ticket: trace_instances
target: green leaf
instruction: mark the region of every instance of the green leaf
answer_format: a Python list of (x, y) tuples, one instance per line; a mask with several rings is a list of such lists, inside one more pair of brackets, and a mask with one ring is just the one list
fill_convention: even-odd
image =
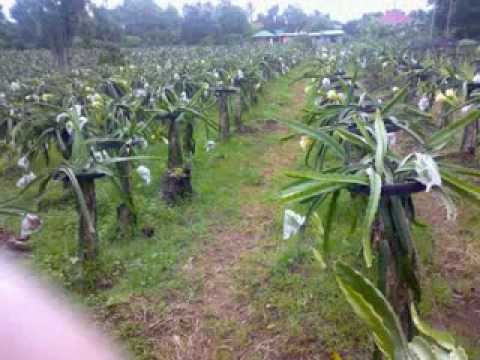
[(70, 111), (70, 118), (74, 126), (73, 138), (72, 151), (72, 155), (70, 161), (79, 167), (84, 167), (87, 163), (89, 159), (89, 150), (81, 129), (80, 128), (80, 124), (78, 116), (76, 111)]
[(73, 170), (68, 167), (63, 166), (58, 169), (58, 172), (62, 172), (69, 178), (70, 184), (76, 195), (77, 200), (81, 213), (84, 217), (86, 221), (88, 228), (89, 232), (93, 234), (95, 233), (95, 228), (88, 209), (83, 193), (79, 184), (76, 176)]
[(415, 337), (409, 344), (409, 348), (412, 353), (420, 360), (438, 360), (435, 355), (432, 349), (432, 345), (427, 341), (423, 338), (419, 337)]
[(425, 141), (421, 135), (412, 129), (410, 127), (403, 124), (392, 117), (390, 117), (390, 120), (397, 126), (404, 131), (409, 135), (416, 141), (423, 146), (425, 143)]
[(354, 122), (364, 139), (373, 151), (376, 147), (376, 145), (373, 140), (369, 133), (364, 121), (364, 120), (357, 117), (355, 117)]
[(159, 157), (144, 155), (146, 156), (139, 156), (119, 157), (115, 157), (104, 159), (102, 162), (103, 165), (118, 163), (133, 161), (155, 160), (161, 160), (161, 158)]
[(369, 150), (370, 148), (366, 140), (360, 136), (351, 132), (346, 129), (342, 128), (338, 128), (337, 130), (336, 128), (336, 133), (340, 138), (363, 149)]
[(356, 185), (369, 185), (369, 181), (365, 176), (345, 174), (329, 174), (310, 172), (287, 172), (286, 175), (293, 178), (313, 180), (321, 182), (329, 183), (334, 184), (343, 184), (341, 183)]
[(375, 167), (378, 174), (382, 175), (384, 172), (384, 162), (385, 156), (387, 152), (387, 142), (388, 144), (387, 135), (383, 120), (379, 112), (377, 112), (375, 120), (375, 135), (377, 143), (375, 153)]
[(279, 199), (283, 202), (289, 202), (300, 201), (318, 196), (319, 195), (334, 192), (346, 186), (344, 185), (335, 185), (314, 181), (302, 181), (304, 182), (294, 184), (288, 187), (281, 192), (280, 191)]
[(469, 168), (453, 164), (446, 163), (442, 162), (438, 163), (438, 164), (443, 170), (443, 168), (447, 170), (448, 171), (452, 171), (457, 175), (463, 175), (476, 177), (480, 177), (480, 170), (476, 168)]
[(373, 262), (373, 257), (371, 245), (371, 233), (372, 225), (375, 219), (378, 210), (380, 199), (381, 194), (382, 182), (381, 177), (371, 168), (367, 169), (367, 174), (369, 175), (370, 185), (370, 191), (364, 223), (362, 235), (362, 241), (364, 257), (367, 265), (367, 267), (371, 267)]
[[(384, 355), (389, 359), (407, 359), (408, 349), (407, 341), (392, 307), (378, 289), (376, 289), (372, 283), (360, 273), (352, 269), (344, 263), (338, 262), (335, 267), (336, 278), (340, 288), (356, 314), (370, 329), (373, 333), (375, 342)], [(400, 358), (395, 356), (400, 354)]]
[(432, 149), (440, 146), (452, 140), (456, 132), (461, 129), (480, 118), (480, 110), (473, 110), (465, 116), (459, 120), (453, 122), (444, 128), (438, 131), (431, 136), (427, 143), (427, 146)]
[(459, 347), (455, 348), (450, 354), (450, 359), (448, 360), (468, 360), (468, 356), (466, 352), (463, 348)]
[(324, 260), (322, 255), (316, 248), (312, 249), (314, 258), (318, 261), (322, 270), (325, 270), (327, 267), (325, 260)]
[(440, 170), (443, 184), (447, 186), (454, 191), (466, 199), (466, 200), (473, 201), (478, 204), (480, 204), (480, 187), (472, 184), (456, 176), (452, 173), (444, 169)]
[(343, 147), (333, 137), (322, 131), (313, 129), (301, 123), (287, 120), (281, 120), (285, 123), (291, 128), (302, 134), (307, 135), (316, 140), (330, 147), (334, 152), (336, 156), (343, 160), (345, 157), (345, 151)]
[(407, 87), (397, 91), (397, 92), (393, 98), (384, 106), (381, 112), (384, 115), (388, 114), (389, 111), (398, 103), (404, 98), (407, 93), (408, 87)]
[(324, 252), (328, 256), (330, 252), (331, 248), (330, 240), (331, 238), (331, 232), (334, 218), (336, 213), (339, 195), (341, 194), (338, 190), (333, 193), (327, 212), (323, 246)]
[(445, 349), (451, 351), (455, 350), (456, 346), (455, 345), (455, 341), (451, 334), (441, 331), (434, 329), (429, 325), (424, 322), (420, 319), (417, 311), (414, 305), (412, 303), (411, 307), (411, 311), (412, 319), (415, 325), (419, 332), (433, 340)]

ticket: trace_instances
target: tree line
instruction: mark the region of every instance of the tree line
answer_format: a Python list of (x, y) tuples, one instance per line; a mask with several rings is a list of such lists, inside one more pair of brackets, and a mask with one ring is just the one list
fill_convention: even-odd
[(477, 0), (429, 0), (429, 4), (433, 6), (431, 28), (432, 36), (440, 36), (455, 39), (463, 39), (467, 38), (472, 39), (476, 39), (480, 37), (480, 23), (478, 20), (480, 16), (480, 2)]
[(210, 3), (196, 3), (185, 5), (180, 13), (175, 6), (160, 7), (155, 0), (124, 0), (122, 4), (112, 9), (102, 6), (98, 6), (89, 0), (17, 0), (10, 10), (10, 20), (0, 11), (0, 48), (46, 48), (55, 49), (59, 43), (68, 48), (74, 45), (93, 47), (106, 43), (112, 43), (127, 47), (146, 46), (207, 44), (205, 45), (239, 43), (249, 38), (254, 31), (264, 28), (269, 30), (300, 31), (317, 31), (330, 28), (335, 24), (328, 16), (317, 11), (308, 15), (300, 8), (290, 5), (281, 12), (279, 6), (274, 6), (264, 13), (257, 16), (253, 1), (244, 8), (234, 5), (228, 0), (223, 0), (217, 6)]

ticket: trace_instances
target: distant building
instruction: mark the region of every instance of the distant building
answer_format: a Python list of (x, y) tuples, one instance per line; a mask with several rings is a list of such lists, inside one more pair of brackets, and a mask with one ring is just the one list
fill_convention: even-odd
[(295, 38), (302, 37), (310, 37), (314, 44), (327, 43), (337, 43), (342, 41), (345, 34), (344, 30), (338, 29), (331, 29), (333, 30), (328, 30), (317, 32), (308, 33), (304, 32), (288, 33), (281, 30), (276, 30), (272, 32), (265, 30), (260, 31), (253, 35), (253, 39), (258, 42), (268, 43), (272, 44), (276, 43), (280, 43), (284, 44)]
[(330, 30), (326, 30), (318, 32), (309, 33), (308, 35), (312, 38), (313, 43), (317, 45), (320, 44), (328, 44), (339, 43), (343, 42), (343, 39), (345, 35), (344, 31), (340, 29), (334, 29)]
[(380, 23), (384, 25), (400, 25), (408, 23), (412, 20), (411, 19), (406, 13), (401, 10), (395, 9), (391, 10), (387, 10), (384, 14), (384, 15), (379, 18)]
[(262, 30), (253, 35), (253, 39), (257, 42), (272, 43), (277, 39), (276, 35), (269, 31), (266, 30)]

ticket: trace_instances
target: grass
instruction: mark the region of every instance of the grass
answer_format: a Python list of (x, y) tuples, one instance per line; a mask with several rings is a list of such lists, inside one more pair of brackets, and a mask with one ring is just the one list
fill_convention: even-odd
[[(81, 275), (76, 254), (77, 215), (73, 200), (58, 186), (51, 186), (48, 196), (42, 199), (45, 228), (33, 237), (34, 250), (31, 265), (34, 270), (46, 275), (69, 290), (74, 300), (88, 306), (94, 311), (97, 321), (128, 346), (137, 359), (155, 359), (156, 341), (148, 326), (161, 320), (168, 305), (178, 299), (194, 303), (200, 296), (202, 285), (200, 279), (186, 277), (182, 270), (192, 256), (202, 253), (215, 237), (215, 229), (222, 228), (240, 231), (245, 211), (261, 204), (269, 208), (268, 221), (259, 221), (252, 231), (261, 238), (257, 248), (245, 255), (237, 265), (234, 272), (238, 300), (248, 304), (250, 322), (243, 324), (213, 317), (208, 322), (209, 335), (219, 343), (217, 359), (232, 359), (231, 348), (240, 349), (250, 346), (252, 341), (270, 340), (268, 348), (251, 355), (250, 359), (263, 359), (267, 351), (276, 351), (288, 358), (303, 359), (326, 358), (334, 351), (341, 353), (345, 359), (368, 359), (372, 345), (368, 332), (356, 318), (338, 289), (332, 272), (321, 268), (312, 256), (311, 247), (318, 245), (314, 236), (309, 234), (303, 239), (296, 237), (288, 241), (281, 240), (283, 208), (274, 198), (286, 181), (282, 173), (285, 167), (303, 168), (301, 155), (293, 165), (283, 160), (291, 152), (298, 154), (298, 144), (278, 145), (282, 134), (263, 131), (261, 136), (236, 136), (209, 153), (204, 150), (205, 140), (200, 132), (197, 136), (198, 150), (194, 160), (193, 174), (195, 194), (192, 200), (174, 207), (167, 207), (159, 197), (160, 179), (165, 169), (163, 160), (147, 164), (152, 170), (152, 184), (145, 186), (139, 178), (135, 177), (135, 202), (139, 211), (140, 227), (154, 228), (154, 237), (146, 238), (140, 232), (132, 239), (116, 240), (116, 207), (121, 197), (107, 181), (98, 181), (97, 196), (99, 223), (101, 280), (95, 292), (84, 293), (76, 290)], [(431, 261), (432, 235), (431, 229), (415, 227), (414, 234), (425, 266), (423, 311), (426, 315), (445, 309), (451, 304), (453, 288)], [(297, 117), (292, 105), (296, 96), (289, 82), (299, 74), (295, 72), (290, 76), (272, 81), (258, 105), (245, 115), (248, 126), (262, 127), (265, 120)], [(349, 198), (341, 196), (332, 237), (335, 241), (333, 254), (352, 263), (359, 269), (363, 268), (358, 233), (348, 237), (350, 223), (341, 221), (352, 217)], [(0, 179), (3, 188), (12, 189), (17, 173)], [(461, 339), (473, 356), (479, 352), (473, 339)], [(165, 158), (165, 146), (155, 145), (150, 148), (150, 153)], [(467, 218), (466, 223), (477, 228), (478, 222), (473, 215)], [(274, 158), (267, 159), (265, 154), (273, 148), (276, 152)], [(266, 169), (272, 172), (269, 182), (264, 177)], [(470, 281), (458, 287), (468, 289)]]
[[(142, 325), (130, 317), (137, 309), (123, 310), (127, 307), (136, 307), (134, 299), (155, 299), (146, 303), (149, 312), (160, 313), (169, 301), (177, 297), (194, 297), (202, 286), (183, 278), (181, 270), (191, 255), (201, 251), (215, 236), (210, 230), (220, 226), (237, 227), (241, 216), (240, 207), (245, 201), (255, 201), (246, 193), (239, 193), (240, 188), (262, 185), (262, 163), (259, 156), (280, 140), (278, 134), (266, 133), (259, 142), (258, 137), (246, 136), (234, 136), (226, 144), (219, 144), (215, 150), (209, 153), (204, 150), (205, 139), (198, 132), (197, 149), (193, 169), (194, 199), (174, 207), (167, 207), (160, 197), (160, 179), (165, 169), (163, 160), (147, 164), (152, 169), (152, 183), (146, 186), (135, 176), (135, 203), (138, 209), (140, 221), (139, 228), (146, 226), (154, 229), (154, 237), (146, 238), (139, 233), (132, 239), (116, 240), (116, 207), (120, 202), (120, 196), (106, 180), (97, 181), (98, 228), (100, 244), (99, 270), (101, 274), (97, 292), (85, 294), (77, 291), (81, 273), (77, 256), (77, 216), (73, 198), (67, 196), (59, 185), (50, 185), (48, 194), (42, 201), (44, 210), (40, 213), (44, 221), (44, 228), (31, 239), (34, 246), (32, 264), (34, 271), (47, 275), (51, 281), (68, 289), (75, 300), (94, 308), (101, 320), (114, 318), (109, 326), (116, 336), (128, 341), (130, 350), (139, 358), (151, 358), (152, 342), (144, 337)], [(284, 107), (292, 101), (293, 95), (290, 91), (290, 82), (295, 75), (274, 80), (266, 89), (257, 106), (244, 116), (248, 125), (262, 126), (263, 121), (275, 118)], [(3, 188), (13, 188), (17, 173), (1, 179)], [(165, 157), (165, 146), (156, 145), (150, 148), (149, 153)]]
[[(314, 234), (307, 234), (303, 239), (298, 236), (286, 241), (281, 238), (282, 222), (282, 207), (278, 207), (272, 227), (264, 239), (261, 250), (251, 254), (238, 266), (237, 281), (243, 297), (249, 299), (253, 308), (254, 328), (258, 331), (267, 332), (270, 338), (279, 337), (275, 344), (275, 349), (289, 358), (305, 359), (310, 358), (328, 358), (332, 352), (339, 352), (347, 359), (365, 359), (371, 348), (368, 332), (356, 317), (338, 289), (332, 270), (324, 270), (314, 258), (311, 249), (319, 245)], [(334, 253), (349, 259), (357, 265), (362, 262), (354, 259), (360, 250), (359, 243), (348, 241), (347, 236), (350, 224), (337, 221), (337, 225), (333, 230), (332, 239), (336, 240)], [(337, 219), (349, 218), (349, 198), (341, 197)], [(276, 177), (268, 197), (272, 197), (286, 182), (285, 177)], [(300, 159), (296, 166), (301, 169), (304, 165)]]

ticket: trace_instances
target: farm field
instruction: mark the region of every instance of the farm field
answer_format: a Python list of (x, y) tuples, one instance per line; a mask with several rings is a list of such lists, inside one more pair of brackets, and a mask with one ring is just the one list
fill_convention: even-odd
[(90, 322), (134, 359), (302, 360), (319, 359), (463, 360), (480, 358), (480, 181), (480, 164), (478, 156), (480, 109), (480, 48), (474, 40), (428, 47), (413, 46), (410, 40), (417, 30), (406, 27), (397, 33), (385, 27), (327, 44), (314, 41), (303, 33), (294, 40), (259, 41), (240, 45), (175, 46), (124, 48), (110, 44), (101, 48), (69, 48), (61, 64), (57, 53), (45, 50), (1, 50), (0, 60), (0, 265), (12, 263), (59, 290), (65, 301), (83, 308)]

